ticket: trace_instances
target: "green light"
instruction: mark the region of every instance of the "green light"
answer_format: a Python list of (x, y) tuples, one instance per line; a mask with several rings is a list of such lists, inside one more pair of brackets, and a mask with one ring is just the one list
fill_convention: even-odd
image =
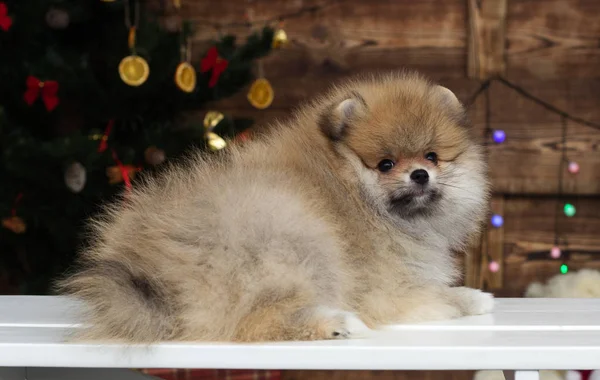
[(563, 274), (566, 274), (568, 271), (568, 266), (566, 264), (562, 264), (560, 268), (560, 272)]
[(574, 206), (572, 204), (568, 203), (564, 205), (564, 212), (567, 217), (572, 217), (576, 214), (576, 210)]

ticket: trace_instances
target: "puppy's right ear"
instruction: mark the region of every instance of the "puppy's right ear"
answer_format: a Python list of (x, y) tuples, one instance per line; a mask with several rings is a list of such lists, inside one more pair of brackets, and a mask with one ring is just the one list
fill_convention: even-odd
[(363, 98), (358, 93), (352, 93), (349, 97), (340, 102), (337, 102), (326, 108), (324, 113), (322, 114), (320, 122), (320, 128), (327, 137), (334, 141), (338, 141), (342, 139), (352, 121), (364, 115), (368, 109)]

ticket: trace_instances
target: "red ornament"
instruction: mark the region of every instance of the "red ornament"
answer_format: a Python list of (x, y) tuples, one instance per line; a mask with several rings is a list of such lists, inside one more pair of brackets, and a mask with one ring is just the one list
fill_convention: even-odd
[(208, 51), (206, 56), (201, 60), (201, 64), (200, 71), (204, 73), (212, 69), (212, 74), (208, 84), (209, 88), (211, 88), (215, 86), (221, 74), (224, 72), (228, 65), (228, 61), (218, 56), (217, 48), (213, 46)]
[(44, 103), (47, 110), (51, 111), (58, 106), (59, 102), (57, 95), (59, 84), (55, 81), (42, 81), (32, 76), (29, 76), (26, 81), (27, 89), (24, 95), (24, 99), (27, 104), (31, 106), (40, 95)]
[(247, 129), (241, 132), (236, 135), (234, 140), (238, 142), (245, 142), (251, 139), (251, 130), (249, 129)]
[(8, 31), (10, 28), (12, 24), (12, 20), (8, 15), (8, 9), (5, 3), (4, 2), (0, 2), (0, 28), (4, 31)]

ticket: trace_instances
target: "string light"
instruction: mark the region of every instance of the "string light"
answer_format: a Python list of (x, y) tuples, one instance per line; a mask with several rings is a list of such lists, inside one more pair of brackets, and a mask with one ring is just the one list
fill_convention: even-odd
[(495, 143), (500, 144), (504, 142), (506, 138), (506, 134), (504, 130), (494, 130), (493, 135), (493, 139)]
[[(563, 192), (563, 174), (565, 171), (565, 163), (568, 172), (572, 174), (578, 174), (580, 170), (580, 166), (577, 162), (567, 160), (566, 154), (567, 134), (567, 120), (598, 130), (600, 130), (600, 124), (595, 123), (572, 115), (538, 98), (524, 89), (514, 84), (502, 77), (496, 77), (482, 82), (477, 90), (466, 102), (467, 107), (473, 104), (482, 93), (485, 97), (485, 104), (486, 108), (485, 121), (486, 126), (485, 131), (487, 139), (491, 135), (494, 142), (498, 144), (503, 143), (506, 138), (506, 133), (502, 130), (492, 130), (490, 126), (490, 99), (488, 90), (492, 82), (497, 82), (509, 88), (524, 97), (543, 107), (551, 112), (561, 116), (562, 132), (561, 156), (561, 161), (558, 167), (559, 176), (558, 193), (557, 199), (561, 199)], [(555, 244), (550, 251), (550, 256), (555, 259), (561, 257), (563, 253), (558, 246), (558, 226), (561, 202), (557, 200), (556, 205), (557, 209), (555, 215)], [(568, 217), (573, 217), (576, 213), (576, 209), (574, 205), (570, 203), (566, 203), (563, 207), (564, 214)], [(488, 254), (488, 271), (495, 272), (499, 270), (499, 264), (491, 259)], [(493, 227), (500, 227), (503, 223), (502, 217), (494, 215), (491, 220)], [(561, 273), (566, 274), (569, 270), (567, 264), (562, 264), (560, 268)]]
[(498, 271), (500, 267), (497, 261), (492, 261), (488, 264), (488, 268), (490, 272), (494, 273), (498, 272)]
[(576, 214), (576, 210), (575, 206), (569, 203), (566, 203), (564, 207), (564, 214), (568, 217), (572, 217)]
[(573, 161), (570, 161), (568, 165), (568, 171), (572, 174), (576, 174), (579, 172), (580, 168), (578, 163)]
[(503, 223), (503, 217), (500, 215), (497, 214), (493, 215), (491, 219), (491, 223), (494, 227), (498, 228), (502, 227)]

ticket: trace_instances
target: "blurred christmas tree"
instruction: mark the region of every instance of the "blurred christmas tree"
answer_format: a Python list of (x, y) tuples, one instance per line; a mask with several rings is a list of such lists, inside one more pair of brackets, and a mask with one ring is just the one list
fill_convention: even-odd
[(194, 146), (204, 149), (211, 144), (214, 149), (223, 148), (222, 138), (247, 128), (252, 121), (234, 119), (217, 114), (210, 135), (201, 120), (187, 123), (182, 116), (190, 111), (202, 109), (208, 102), (235, 94), (253, 79), (252, 68), (257, 59), (269, 53), (272, 46), (273, 31), (269, 26), (252, 35), (243, 43), (237, 43), (233, 36), (225, 36), (206, 48), (198, 62), (190, 62), (189, 37), (193, 28), (188, 22), (164, 24), (154, 12), (133, 0), (9, 0), (0, 2), (0, 98), (0, 219), (0, 278), (7, 278), (16, 291), (26, 294), (46, 294), (52, 277), (68, 268), (81, 244), (86, 219), (128, 186), (135, 186), (138, 171), (158, 170), (165, 160), (174, 159)]

